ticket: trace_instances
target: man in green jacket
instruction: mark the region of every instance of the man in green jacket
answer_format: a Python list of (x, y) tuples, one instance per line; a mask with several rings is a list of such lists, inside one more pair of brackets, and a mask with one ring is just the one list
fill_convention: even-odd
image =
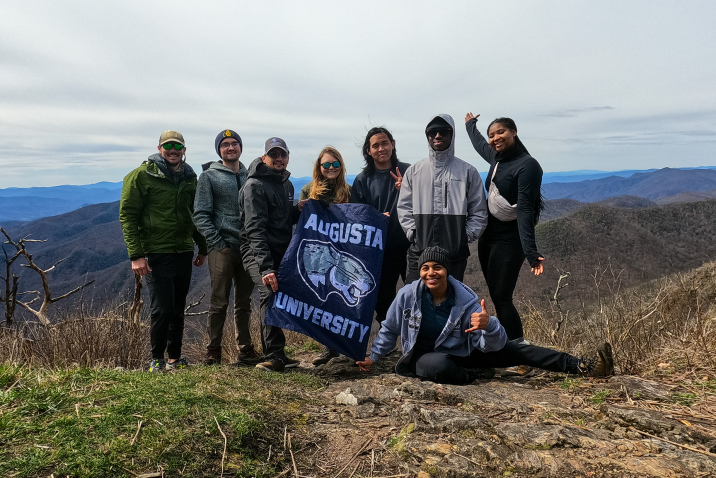
[[(140, 276), (145, 276), (150, 298), (150, 336), (152, 355), (149, 370), (154, 371), (179, 369), (187, 366), (186, 359), (181, 357), (181, 352), (184, 324), (184, 311), (192, 273), (191, 267), (195, 242), (200, 250), (192, 263), (198, 267), (204, 263), (207, 253), (207, 246), (204, 238), (196, 229), (192, 220), (193, 207), (197, 183), (197, 176), (189, 165), (185, 163), (185, 144), (183, 136), (176, 131), (168, 130), (161, 134), (158, 147), (159, 153), (151, 155), (142, 165), (128, 174), (124, 179), (120, 204), (119, 217), (134, 273)], [(169, 357), (165, 364), (165, 350)]]

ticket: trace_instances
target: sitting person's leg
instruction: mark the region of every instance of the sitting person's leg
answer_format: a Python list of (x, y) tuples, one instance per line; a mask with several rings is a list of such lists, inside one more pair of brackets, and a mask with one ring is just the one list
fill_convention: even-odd
[(613, 361), (611, 347), (608, 343), (599, 346), (593, 359), (583, 360), (566, 353), (526, 343), (521, 340), (515, 340), (506, 343), (505, 347), (499, 351), (486, 353), (475, 351), (468, 357), (455, 358), (456, 365), (466, 367), (494, 368), (521, 365), (526, 365), (550, 371), (577, 374), (588, 374), (603, 376), (613, 374)]
[(422, 379), (445, 384), (462, 385), (472, 381), (465, 368), (456, 364), (453, 356), (443, 353), (432, 352), (422, 355), (415, 363), (415, 374)]

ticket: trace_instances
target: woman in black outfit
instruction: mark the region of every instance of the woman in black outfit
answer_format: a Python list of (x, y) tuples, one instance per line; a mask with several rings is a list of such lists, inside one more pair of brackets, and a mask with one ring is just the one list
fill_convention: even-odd
[(488, 141), (481, 135), (476, 126), (478, 116), (468, 113), (465, 118), (467, 131), (474, 148), (491, 166), (485, 183), (489, 193), (488, 202), (488, 225), (478, 244), (478, 257), (496, 310), (496, 314), (506, 331), (509, 340), (523, 338), (523, 329), (519, 314), (513, 303), (512, 297), (522, 264), (526, 257), (535, 275), (542, 275), (544, 257), (537, 251), (534, 230), (542, 208), (541, 185), (543, 171), (539, 164), (528, 152), (518, 137), (515, 122), (509, 118), (497, 118), (487, 128)]

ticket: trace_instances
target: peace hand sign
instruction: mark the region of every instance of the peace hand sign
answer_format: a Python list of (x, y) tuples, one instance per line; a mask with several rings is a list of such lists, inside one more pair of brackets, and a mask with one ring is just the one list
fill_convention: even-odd
[(396, 167), (396, 174), (395, 174), (391, 171), (390, 170), (390, 175), (392, 176), (395, 181), (395, 189), (400, 190), (402, 183), (403, 178), (401, 173), (400, 172), (398, 167)]
[(489, 321), (489, 315), (486, 310), (485, 304), (485, 300), (483, 298), (481, 301), (481, 312), (476, 312), (472, 313), (471, 318), (471, 325), (473, 326), (465, 331), (467, 333), (480, 329), (486, 329), (488, 325)]

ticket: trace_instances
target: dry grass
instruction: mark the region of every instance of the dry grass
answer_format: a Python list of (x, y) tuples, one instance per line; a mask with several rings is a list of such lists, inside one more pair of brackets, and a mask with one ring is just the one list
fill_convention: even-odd
[[(117, 308), (111, 309), (100, 316), (89, 315), (80, 308), (67, 312), (48, 328), (34, 322), (16, 322), (12, 329), (0, 328), (0, 363), (22, 363), (34, 366), (51, 368), (73, 366), (140, 369), (146, 366), (150, 358), (149, 320), (146, 309), (139, 324), (133, 324), (128, 308), (126, 304)], [(206, 315), (186, 317), (183, 353), (191, 363), (200, 363), (204, 359), (208, 337), (206, 326)], [(238, 352), (234, 322), (231, 317), (227, 317), (224, 330), (223, 347), (223, 363), (235, 362)], [(253, 310), (251, 320), (251, 336), (257, 351), (261, 352), (261, 338), (258, 311)], [(301, 334), (285, 330), (287, 347), (298, 347), (313, 340)]]
[[(607, 340), (613, 344), (618, 369), (621, 373), (646, 375), (697, 372), (713, 376), (716, 372), (716, 261), (688, 273), (663, 278), (635, 288), (622, 289), (619, 272), (608, 266), (596, 271), (592, 278), (596, 299), (585, 303), (529, 302), (522, 304), (525, 336), (540, 344), (550, 346), (579, 355), (588, 354), (596, 344)], [(63, 367), (70, 366), (142, 368), (149, 360), (149, 332), (147, 310), (138, 325), (132, 325), (127, 308), (123, 306), (96, 317), (77, 310), (56, 321), (53, 327), (43, 327), (36, 324), (17, 325), (13, 330), (0, 329), (0, 363), (23, 363), (41, 367)], [(206, 315), (187, 318), (183, 351), (192, 363), (199, 363), (204, 359), (207, 340)], [(223, 343), (223, 363), (234, 362), (238, 353), (233, 320), (229, 317), (226, 322)], [(287, 351), (317, 350), (313, 340), (298, 333), (286, 331)], [(252, 340), (259, 352), (261, 343), (258, 313), (255, 309), (251, 319)]]
[[(706, 371), (712, 374), (716, 371), (716, 262), (712, 262), (692, 271), (660, 279), (638, 287), (621, 290), (620, 273), (609, 266), (595, 272), (593, 278), (597, 299), (591, 303), (583, 303), (568, 311), (565, 305), (551, 301), (551, 306), (538, 307), (531, 303), (524, 304), (527, 311), (523, 316), (526, 336), (539, 342), (577, 353), (586, 353), (599, 342), (608, 341), (613, 345), (617, 364), (622, 373), (646, 375), (665, 372)], [(557, 323), (566, 316), (559, 332), (554, 333)]]

